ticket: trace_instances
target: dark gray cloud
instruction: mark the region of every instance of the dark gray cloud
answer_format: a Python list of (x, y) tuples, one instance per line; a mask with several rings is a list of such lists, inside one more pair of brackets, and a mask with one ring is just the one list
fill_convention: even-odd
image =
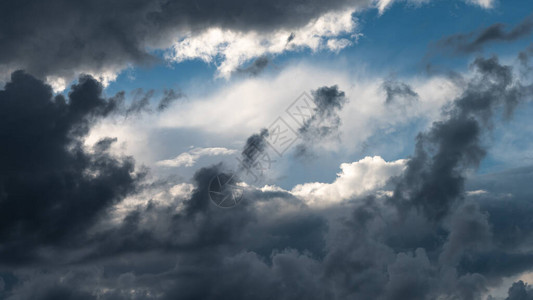
[(456, 201), (460, 199), (464, 189), (464, 172), (478, 166), (486, 152), (481, 142), (486, 130), (490, 127), (491, 118), (495, 109), (502, 108), (507, 115), (511, 113), (518, 101), (526, 96), (527, 89), (513, 82), (512, 68), (500, 64), (496, 57), (488, 59), (478, 58), (471, 64), (477, 73), (475, 79), (470, 82), (460, 98), (456, 99), (453, 107), (447, 113), (449, 117), (446, 121), (434, 123), (429, 132), (419, 134), (414, 154), (408, 163), (406, 171), (397, 186), (392, 200), (400, 206), (415, 207), (424, 211), (428, 218), (439, 219), (447, 215), (450, 209)]
[(265, 56), (261, 56), (253, 61), (249, 66), (242, 68), (238, 68), (235, 72), (235, 73), (245, 75), (256, 76), (262, 72), (268, 65), (270, 63), (270, 59), (269, 58)]
[(347, 100), (343, 91), (339, 90), (338, 85), (329, 87), (325, 86), (311, 92), (313, 97), (313, 101), (316, 106), (310, 118), (306, 119), (304, 123), (298, 130), (303, 142), (297, 145), (295, 155), (298, 157), (304, 157), (311, 154), (313, 145), (327, 138), (338, 138), (338, 131), (341, 124), (341, 119), (338, 114), (343, 107)]
[(164, 90), (164, 94), (159, 103), (157, 106), (157, 111), (161, 112), (165, 110), (177, 100), (183, 98), (184, 94), (180, 91), (175, 91), (172, 89), (166, 89), (168, 90)]
[(38, 1), (27, 1), (21, 2), (3, 1), (0, 6), (0, 72), (6, 73), (11, 70), (22, 69), (40, 78), (50, 75), (71, 78), (78, 72), (100, 72), (121, 69), (131, 64), (144, 65), (158, 61), (149, 49), (167, 48), (180, 34), (202, 30), (208, 27), (219, 27), (241, 31), (269, 31), (282, 28), (297, 28), (326, 12), (343, 9), (349, 6), (364, 6), (372, 4), (370, 0), (336, 0), (326, 3), (316, 0), (308, 0), (296, 2), (278, 0), (274, 1), (258, 1), (230, 0), (219, 1), (209, 0), (196, 1), (162, 0), (153, 1), (145, 0), (123, 0), (111, 2), (100, 0), (88, 2), (81, 1), (53, 0), (45, 3)]
[(459, 54), (464, 53), (470, 53), (482, 50), (484, 46), (492, 43), (513, 41), (530, 36), (533, 31), (533, 16), (528, 16), (513, 28), (509, 30), (506, 30), (506, 25), (501, 23), (497, 23), (482, 29), (467, 33), (462, 33), (446, 37), (436, 43), (436, 47), (452, 51)]
[[(320, 264), (314, 259), (323, 254), (325, 245), (323, 237), (327, 229), (325, 219), (301, 207), (297, 212), (281, 215), (277, 208), (270, 220), (252, 204), (256, 201), (268, 202), (277, 201), (286, 207), (291, 195), (283, 193), (266, 193), (251, 191), (242, 203), (231, 209), (219, 209), (207, 197), (208, 185), (213, 176), (225, 171), (222, 164), (199, 170), (194, 177), (195, 190), (189, 199), (183, 202), (176, 200), (163, 205), (152, 203), (138, 208), (126, 215), (119, 226), (81, 237), (83, 244), (63, 253), (62, 261), (73, 255), (77, 262), (64, 267), (55, 267), (49, 272), (16, 273), (19, 282), (4, 295), (26, 298), (47, 299), (46, 295), (55, 295), (70, 299), (84, 298), (96, 299), (95, 292), (103, 286), (107, 288), (98, 294), (101, 299), (129, 299), (134, 295), (141, 299), (154, 299), (156, 294), (163, 299), (245, 299), (252, 296), (259, 299), (290, 299), (296, 295), (312, 299), (319, 299), (330, 293), (320, 286)], [(105, 268), (106, 273), (100, 273), (88, 265), (95, 265)], [(176, 211), (177, 205), (184, 205), (184, 210)], [(285, 285), (286, 282), (299, 282), (299, 285)], [(83, 250), (80, 257), (75, 254), (76, 249)], [(262, 214), (262, 221), (258, 224), (258, 217)]]
[(110, 98), (110, 100), (113, 104), (113, 113), (116, 115), (120, 115), (126, 118), (134, 116), (138, 116), (144, 114), (151, 114), (155, 112), (161, 113), (167, 109), (177, 100), (186, 96), (180, 91), (176, 91), (172, 89), (164, 89), (162, 95), (159, 100), (155, 97), (156, 91), (151, 89), (152, 90), (145, 91), (140, 88), (139, 89), (135, 89), (130, 93), (129, 97), (126, 97), (126, 92), (122, 91), (118, 92), (117, 94)]
[(150, 103), (150, 99), (152, 98), (154, 94), (154, 90), (150, 90), (146, 92), (145, 92), (141, 89), (137, 89), (133, 91), (132, 90), (132, 94), (133, 98), (130, 104), (126, 109), (126, 116), (130, 115), (131, 114), (138, 114), (144, 112), (150, 112), (150, 108), (149, 107)]
[(41, 247), (56, 245), (66, 239), (84, 232), (106, 208), (119, 201), (126, 195), (134, 191), (137, 178), (133, 175), (134, 163), (131, 157), (116, 158), (105, 152), (113, 140), (107, 139), (99, 142), (91, 154), (83, 148), (83, 137), (87, 134), (92, 122), (112, 112), (117, 106), (113, 99), (102, 99), (102, 85), (90, 77), (81, 77), (78, 84), (72, 86), (67, 99), (61, 95), (53, 97), (51, 88), (31, 76), (19, 71), (12, 74), (11, 80), (0, 93), (0, 137), (3, 145), (0, 150), (0, 248), (1, 263), (28, 262), (36, 256)]
[(386, 103), (392, 103), (396, 99), (400, 98), (401, 99), (414, 100), (418, 100), (418, 95), (409, 85), (402, 82), (391, 80), (387, 80), (382, 84), (382, 88), (386, 91)]
[[(533, 212), (533, 203), (531, 203), (531, 197), (533, 190), (529, 183), (533, 180), (533, 167), (529, 166), (491, 174), (482, 175), (470, 179), (467, 186), (471, 190), (485, 191), (484, 193), (473, 197), (482, 200), (480, 204), (481, 208), (489, 214), (489, 221), (492, 226), (493, 238), (493, 243), (505, 251), (514, 251), (518, 249), (526, 249), (533, 245), (533, 235), (531, 235), (533, 228), (533, 223), (528, 216)], [(515, 265), (508, 262), (502, 263), (502, 267), (511, 271), (515, 268), (530, 268), (530, 259), (527, 254)]]
[(522, 71), (526, 74), (530, 72), (532, 68), (530, 65), (530, 60), (533, 55), (533, 45), (531, 45), (526, 49), (524, 50), (519, 53), (518, 58), (520, 62), (523, 69)]
[(259, 133), (251, 135), (252, 136), (248, 137), (241, 153), (241, 159), (242, 167), (248, 169), (253, 167), (257, 160), (265, 151), (267, 146), (267, 142), (265, 138), (267, 138), (269, 134), (268, 130), (266, 128), (262, 128)]
[(293, 39), (294, 41), (295, 35), (296, 37), (295, 33), (291, 33), (287, 39), (287, 44), (289, 44)]
[[(492, 282), (530, 269), (530, 253), (516, 253), (518, 247), (528, 247), (517, 241), (512, 247), (505, 247), (499, 241), (509, 232), (516, 230), (528, 232), (529, 225), (512, 221), (512, 210), (505, 209), (506, 201), (493, 202), (490, 206), (485, 203), (465, 201), (464, 187), (467, 171), (477, 167), (486, 152), (482, 142), (492, 126), (494, 112), (502, 111), (507, 117), (519, 102), (528, 96), (531, 87), (516, 83), (511, 67), (501, 65), (496, 58), (484, 59), (479, 58), (472, 64), (477, 76), (468, 82), (464, 92), (445, 112), (446, 119), (433, 124), (429, 131), (418, 135), (415, 153), (411, 158), (403, 175), (393, 181), (396, 186), (393, 196), (383, 202), (371, 197), (355, 210), (354, 217), (347, 224), (350, 231), (345, 231), (345, 243), (331, 245), (326, 256), (330, 278), (335, 278), (335, 287), (345, 298), (428, 299), (447, 297), (454, 299), (480, 299)], [(359, 290), (354, 286), (363, 287)], [(500, 231), (496, 226), (502, 226)]]
[(530, 286), (522, 281), (518, 281), (518, 282), (513, 283), (512, 287), (510, 288), (508, 292), (508, 296), (505, 300), (529, 300), (533, 299), (533, 291)]

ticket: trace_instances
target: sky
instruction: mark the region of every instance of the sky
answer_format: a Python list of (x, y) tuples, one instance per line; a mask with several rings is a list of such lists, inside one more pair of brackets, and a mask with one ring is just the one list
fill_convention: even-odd
[(297, 1), (217, 0), (124, 0), (112, 1), (30, 0), (0, 3), (0, 299), (346, 299), (533, 300), (533, 154), (533, 74), (533, 2), (525, 0), (307, 0)]

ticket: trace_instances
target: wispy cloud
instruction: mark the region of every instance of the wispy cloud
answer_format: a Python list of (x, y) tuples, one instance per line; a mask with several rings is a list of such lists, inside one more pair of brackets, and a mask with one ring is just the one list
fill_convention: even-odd
[(182, 153), (174, 158), (166, 160), (158, 161), (156, 164), (160, 166), (173, 167), (191, 167), (196, 163), (198, 159), (204, 156), (210, 156), (229, 155), (233, 154), (237, 152), (236, 150), (229, 149), (221, 147), (213, 147), (211, 148), (195, 148), (187, 152)]
[(502, 23), (496, 23), (484, 28), (466, 33), (455, 34), (444, 38), (437, 42), (436, 46), (445, 50), (449, 50), (457, 54), (461, 54), (470, 53), (483, 50), (483, 48), (489, 44), (494, 43), (510, 42), (530, 36), (533, 32), (533, 16), (529, 16), (523, 20), (513, 28), (507, 30), (507, 25)]

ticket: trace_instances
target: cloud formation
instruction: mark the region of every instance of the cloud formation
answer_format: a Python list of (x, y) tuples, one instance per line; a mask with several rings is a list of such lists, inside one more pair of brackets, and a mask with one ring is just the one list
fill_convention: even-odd
[(447, 215), (450, 208), (463, 192), (464, 178), (464, 172), (470, 168), (476, 168), (486, 153), (480, 142), (485, 128), (489, 126), (493, 112), (497, 108), (501, 108), (507, 115), (511, 114), (518, 102), (527, 95), (527, 88), (515, 83), (513, 78), (512, 67), (501, 65), (495, 56), (489, 59), (477, 58), (472, 65), (477, 72), (475, 79), (470, 82), (461, 96), (455, 101), (454, 107), (447, 112), (449, 120), (435, 123), (429, 132), (418, 136), (414, 156), (409, 160), (407, 169), (396, 189), (393, 201), (400, 205), (413, 206), (423, 210), (430, 219), (439, 219)]
[[(18, 206), (4, 207), (2, 221), (7, 227), (23, 231), (5, 231), (2, 235), (4, 256), (2, 278), (5, 287), (0, 292), (3, 298), (128, 299), (254, 298), (261, 299), (325, 298), (342, 299), (433, 299), (437, 298), (482, 299), (499, 279), (526, 271), (533, 261), (529, 252), (515, 253), (516, 248), (527, 246), (528, 229), (511, 238), (514, 246), (504, 242), (510, 238), (508, 228), (528, 228), (526, 224), (508, 224), (513, 218), (502, 216), (513, 211), (500, 201), (477, 201), (475, 197), (490, 198), (491, 192), (467, 196), (465, 192), (466, 173), (477, 166), (486, 151), (482, 142), (495, 120), (494, 113), (501, 111), (507, 116), (529, 93), (531, 86), (519, 83), (511, 67), (502, 65), (496, 57), (473, 61), (474, 75), (467, 79), (467, 87), (443, 114), (443, 119), (418, 136), (414, 155), (407, 161), (386, 162), (376, 157), (343, 166), (338, 178), (331, 184), (303, 184), (290, 192), (274, 187), (256, 188), (244, 185), (243, 200), (233, 209), (220, 209), (211, 202), (208, 195), (213, 176), (229, 171), (221, 164), (197, 170), (192, 182), (193, 190), (177, 187), (173, 193), (164, 193), (166, 201), (146, 201), (116, 215), (116, 199), (126, 197), (137, 186), (131, 165), (104, 152), (114, 139), (103, 140), (94, 147), (94, 155), (78, 150), (75, 157), (64, 146), (85, 135), (91, 119), (109, 114), (112, 100), (99, 97), (99, 85), (87, 77), (74, 87), (68, 101), (51, 100), (51, 88), (19, 72), (0, 94), (1, 103), (8, 108), (17, 104), (6, 95), (16, 95), (16, 99), (45, 99), (46, 107), (63, 112), (66, 120), (76, 112), (82, 121), (71, 123), (60, 132), (59, 150), (28, 153), (20, 163), (37, 172), (51, 172), (44, 167), (53, 156), (40, 156), (46, 153), (63, 153), (59, 159), (92, 158), (82, 160), (96, 163), (88, 171), (86, 163), (73, 170), (70, 163), (68, 179), (59, 183), (37, 180), (27, 201), (51, 187), (55, 196), (63, 194), (56, 188), (75, 180), (65, 192), (69, 199), (90, 199), (81, 216), (59, 197), (49, 198), (50, 208), (39, 206), (40, 210), (19, 210)], [(29, 131), (16, 136), (4, 131), (16, 144), (23, 137), (55, 137), (53, 130), (34, 135)], [(334, 201), (339, 197), (346, 201), (329, 206), (311, 205), (310, 198), (325, 201), (328, 196)], [(12, 115), (25, 116), (32, 101), (28, 100), (17, 110), (10, 109)], [(17, 232), (32, 237), (30, 247), (14, 237)], [(508, 297), (528, 290), (518, 283), (511, 290)], [(113, 185), (113, 189), (94, 194), (99, 182), (105, 187)], [(76, 216), (77, 226), (54, 226), (70, 224), (66, 216)], [(34, 128), (41, 130), (60, 128), (39, 123)], [(10, 203), (12, 191), (8, 189), (1, 204)], [(119, 172), (121, 180), (110, 180), (115, 172)], [(373, 192), (385, 187), (394, 193)], [(92, 182), (90, 191), (83, 189), (85, 182)], [(33, 224), (26, 216), (39, 217)], [(19, 177), (3, 177), (11, 183)], [(33, 82), (31, 90), (21, 83)], [(8, 222), (10, 216), (17, 216), (18, 221)], [(28, 225), (20, 227), (21, 220), (28, 220)], [(39, 114), (49, 115), (46, 110), (38, 109)], [(43, 93), (43, 97), (32, 97), (33, 93)], [(76, 171), (83, 178), (76, 182)], [(3, 184), (3, 191), (14, 186)]]
[(239, 74), (244, 74), (248, 75), (255, 76), (259, 74), (267, 67), (270, 62), (270, 60), (265, 56), (261, 56), (256, 59), (248, 66), (243, 68), (239, 67), (237, 68), (235, 72)]
[[(326, 5), (319, 1), (309, 0), (296, 4), (283, 1), (270, 2), (214, 1), (188, 2), (167, 0), (157, 1), (120, 1), (110, 4), (104, 1), (96, 1), (89, 4), (73, 1), (55, 0), (46, 4), (36, 1), (25, 2), (24, 5), (7, 2), (0, 4), (0, 42), (3, 46), (0, 52), (0, 71), (5, 75), (16, 69), (23, 69), (32, 74), (55, 83), (58, 87), (63, 86), (80, 73), (90, 74), (105, 81), (113, 80), (119, 71), (131, 65), (147, 65), (159, 60), (151, 50), (174, 48), (171, 57), (176, 60), (197, 57), (186, 50), (198, 51), (206, 61), (213, 51), (225, 55), (228, 61), (221, 66), (221, 73), (231, 72), (245, 59), (266, 53), (258, 47), (254, 53), (235, 53), (232, 46), (222, 48), (213, 38), (239, 44), (263, 40), (273, 44), (277, 43), (276, 36), (280, 37), (282, 47), (274, 46), (268, 48), (275, 52), (283, 49), (292, 29), (300, 34), (291, 43), (290, 48), (311, 45), (315, 50), (322, 35), (329, 36), (338, 34), (333, 26), (326, 32), (317, 32), (321, 28), (313, 25), (331, 20), (323, 15), (355, 7), (368, 7), (372, 2), (365, 0), (336, 0)], [(339, 29), (344, 30), (353, 25), (349, 12), (343, 14), (348, 17)], [(204, 34), (198, 33), (207, 28)], [(317, 35), (316, 40), (310, 35)]]
[(392, 80), (387, 80), (383, 82), (382, 86), (386, 93), (386, 103), (392, 103), (396, 98), (411, 100), (415, 100), (419, 98), (418, 94), (414, 91), (412, 89), (409, 85), (405, 83)]
[(71, 239), (85, 232), (104, 210), (135, 190), (138, 177), (135, 173), (133, 159), (129, 157), (112, 157), (107, 151), (113, 139), (100, 140), (91, 151), (85, 149), (82, 142), (93, 122), (113, 112), (117, 106), (114, 98), (106, 99), (102, 97), (102, 85), (89, 76), (81, 77), (76, 85), (72, 86), (68, 98), (52, 95), (51, 87), (23, 72), (19, 71), (12, 74), (11, 80), (0, 93), (0, 135), (3, 146), (0, 151), (0, 222), (1, 260), (2, 264), (27, 263), (38, 257), (42, 247), (58, 245), (65, 239)]
[[(300, 49), (337, 51), (353, 42), (354, 10), (376, 6), (382, 14), (394, 1), (274, 1), (132, 1), (79, 3), (54, 0), (46, 4), (29, 2), (0, 4), (0, 43), (0, 69), (23, 65), (37, 77), (16, 70), (0, 93), (0, 299), (375, 299), (386, 300), (425, 299), (492, 300), (493, 288), (511, 283), (506, 300), (532, 299), (533, 291), (524, 281), (533, 275), (533, 243), (532, 166), (489, 175), (474, 175), (487, 153), (495, 124), (508, 121), (516, 108), (532, 98), (533, 85), (529, 81), (531, 48), (520, 53), (517, 68), (503, 64), (497, 56), (473, 59), (468, 74), (456, 74), (453, 80), (429, 78), (426, 82), (373, 80), (363, 89), (335, 72), (316, 74), (303, 68), (282, 74), (277, 79), (248, 78), (210, 97), (217, 101), (201, 101), (168, 109), (182, 94), (169, 89), (154, 106), (154, 91), (134, 90), (132, 102), (126, 105), (124, 91), (108, 98), (103, 92), (104, 84), (90, 75), (82, 75), (66, 95), (55, 95), (46, 80), (65, 85), (64, 78), (85, 70), (89, 73), (113, 72), (130, 63), (151, 63), (154, 49), (179, 48), (184, 60), (197, 58), (216, 63), (221, 76), (235, 72), (258, 74), (268, 63), (267, 56)], [(305, 150), (324, 146), (331, 138), (340, 140), (341, 125), (347, 123), (366, 132), (345, 132), (342, 139), (351, 144), (366, 139), (372, 132), (395, 127), (411, 116), (423, 116), (434, 121), (417, 135), (411, 157), (387, 161), (380, 156), (352, 157), (330, 181), (302, 183), (287, 189), (272, 185), (258, 187), (234, 177), (225, 188), (242, 191), (242, 200), (229, 210), (217, 206), (212, 196), (214, 179), (222, 174), (233, 175), (232, 167), (221, 163), (195, 169), (190, 179), (165, 167), (171, 175), (153, 176), (145, 166), (136, 166), (133, 157), (114, 154), (111, 147), (124, 140), (102, 128), (100, 137), (88, 141), (91, 130), (113, 114), (143, 127), (137, 116), (148, 115), (162, 136), (174, 129), (169, 124), (187, 127), (189, 136), (199, 137), (200, 128), (225, 138), (240, 130), (247, 136), (242, 152), (223, 147), (192, 148), (172, 159), (159, 161), (155, 165), (171, 167), (192, 167), (204, 157), (238, 154), (246, 168), (266, 149), (270, 132), (260, 123), (294, 102), (293, 95), (312, 88), (315, 108), (299, 129)], [(514, 29), (481, 42), (511, 40)], [(400, 98), (415, 99), (429, 107), (402, 106)], [(492, 7), (491, 0), (471, 0), (484, 7)], [(439, 118), (426, 117), (443, 105)], [(154, 139), (142, 138), (141, 142), (152, 147)], [(66, 15), (63, 21), (56, 17), (60, 7)], [(15, 6), (17, 14), (3, 14)], [(86, 18), (93, 18), (93, 25), (85, 25)], [(239, 67), (255, 59), (248, 68)]]
[(195, 148), (187, 152), (182, 153), (174, 158), (173, 159), (158, 161), (157, 165), (169, 167), (192, 167), (196, 162), (200, 158), (204, 156), (210, 156), (229, 155), (233, 154), (237, 152), (236, 150), (229, 149), (221, 147), (213, 147), (209, 148)]
[(296, 185), (290, 192), (295, 195), (305, 199), (308, 205), (326, 206), (336, 204), (343, 201), (375, 193), (380, 189), (384, 188), (388, 180), (392, 177), (399, 176), (404, 169), (406, 164), (406, 160), (399, 160), (391, 162), (387, 162), (379, 156), (373, 157), (366, 157), (356, 162), (350, 163), (344, 163), (340, 165), (341, 171), (333, 183), (323, 183), (315, 182)]
[[(115, 79), (122, 70), (132, 66), (149, 65), (159, 61), (158, 50), (168, 51), (166, 57), (173, 61), (182, 61), (188, 59), (201, 59), (210, 63), (218, 55), (222, 59), (216, 62), (220, 77), (227, 77), (238, 67), (252, 59), (266, 55), (302, 49), (339, 51), (357, 41), (356, 23), (352, 16), (355, 11), (377, 7), (382, 11), (393, 1), (353, 0), (336, 0), (326, 3), (315, 0), (304, 0), (296, 3), (278, 0), (265, 2), (261, 1), (226, 0), (220, 1), (205, 0), (192, 2), (169, 0), (148, 1), (144, 0), (107, 2), (98, 0), (88, 3), (78, 1), (56, 0), (45, 3), (33, 0), (22, 3), (4, 2), (0, 4), (0, 65), (0, 80), (7, 81), (11, 72), (21, 69), (52, 84), (55, 90), (63, 90), (78, 74), (89, 74), (105, 83)], [(469, 1), (485, 7), (491, 7), (492, 0)]]
[(322, 15), (299, 28), (286, 28), (282, 27), (272, 32), (265, 33), (251, 32), (245, 33), (231, 29), (211, 28), (199, 34), (191, 35), (175, 43), (172, 47), (172, 51), (167, 55), (168, 59), (178, 62), (194, 59), (200, 59), (209, 63), (221, 57), (221, 61), (217, 68), (221, 77), (228, 77), (241, 65), (256, 57), (279, 54), (289, 50), (310, 49), (315, 52), (323, 49), (338, 51), (352, 44), (356, 37), (356, 22), (353, 16), (354, 9), (346, 9), (338, 11), (326, 13)]
[(345, 96), (344, 92), (339, 90), (338, 85), (329, 87), (325, 86), (317, 89), (311, 92), (314, 106), (309, 117), (305, 119), (297, 131), (304, 142), (296, 146), (296, 156), (304, 156), (310, 154), (311, 148), (319, 142), (323, 142), (326, 138), (338, 138), (338, 131), (341, 124), (341, 119), (338, 113), (348, 101)]
[(512, 29), (506, 30), (506, 25), (501, 23), (497, 23), (482, 29), (466, 33), (462, 33), (446, 37), (437, 42), (436, 46), (445, 50), (450, 50), (455, 53), (458, 54), (470, 53), (482, 50), (486, 46), (489, 44), (514, 41), (520, 39), (530, 36), (533, 31), (533, 16), (529, 16), (523, 20)]

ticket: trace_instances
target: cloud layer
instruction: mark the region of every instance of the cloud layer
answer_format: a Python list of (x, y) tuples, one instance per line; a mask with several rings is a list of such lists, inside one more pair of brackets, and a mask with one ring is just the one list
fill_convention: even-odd
[[(168, 0), (148, 1), (144, 0), (107, 2), (98, 0), (90, 3), (62, 0), (54, 0), (45, 4), (39, 1), (27, 1), (22, 4), (9, 2), (0, 3), (0, 44), (4, 45), (0, 51), (0, 80), (7, 81), (10, 73), (18, 69), (23, 69), (53, 85), (55, 90), (62, 90), (77, 76), (82, 73), (89, 74), (105, 83), (114, 80), (123, 69), (133, 66), (153, 64), (161, 59), (155, 52), (167, 51), (166, 57), (177, 62), (189, 59), (201, 59), (207, 62), (216, 61), (220, 76), (227, 77), (241, 65), (256, 57), (302, 49), (338, 51), (357, 41), (356, 23), (352, 16), (354, 12), (376, 7), (382, 11), (394, 1), (350, 0), (334, 0), (327, 3), (315, 0), (300, 1), (296, 3), (284, 1), (254, 1), (230, 0), (218, 1), (206, 0), (191, 2)], [(488, 8), (492, 6), (492, 0), (466, 1)]]
[[(466, 195), (465, 182), (468, 171), (477, 167), (486, 150), (482, 140), (490, 130), (497, 111), (508, 117), (530, 92), (531, 86), (518, 81), (512, 67), (501, 64), (496, 57), (476, 59), (472, 65), (475, 74), (465, 79), (466, 87), (444, 112), (442, 118), (418, 136), (414, 154), (406, 161), (387, 162), (376, 156), (341, 166), (342, 171), (332, 183), (310, 183), (297, 186), (291, 192), (272, 186), (258, 188), (243, 184), (243, 200), (233, 209), (220, 209), (211, 202), (208, 192), (214, 175), (230, 171), (222, 164), (200, 169), (194, 175), (192, 186), (167, 182), (140, 182), (130, 158), (112, 156), (107, 151), (115, 139), (102, 139), (90, 150), (79, 144), (94, 121), (114, 112), (115, 100), (101, 97), (101, 85), (88, 76), (73, 87), (68, 100), (60, 96), (53, 98), (50, 87), (22, 72), (14, 73), (12, 80), (0, 94), (0, 99), (7, 117), (1, 120), (23, 131), (2, 130), (2, 135), (10, 145), (4, 154), (2, 182), (2, 266), (2, 298), (121, 299), (225, 299), (270, 298), (343, 299), (433, 299), (437, 298), (480, 299), (504, 276), (518, 275), (529, 268), (532, 255), (526, 251), (517, 253), (516, 249), (528, 249), (529, 231), (517, 231), (510, 241), (508, 227), (528, 228), (526, 224), (509, 224), (512, 218), (504, 217), (513, 210), (489, 192)], [(118, 211), (120, 199), (134, 196), (133, 191), (154, 194), (153, 199)], [(26, 152), (25, 140), (43, 136), (39, 152)], [(518, 282), (509, 290), (509, 299), (529, 293), (527, 286)], [(31, 126), (18, 126), (13, 120), (34, 121)], [(28, 206), (14, 205), (24, 203), (14, 199), (26, 199)], [(174, 185), (170, 192), (165, 192), (169, 183)]]
[[(0, 96), (0, 299), (379, 299), (506, 300), (533, 299), (533, 243), (532, 166), (525, 165), (495, 173), (476, 173), (490, 152), (496, 133), (517, 114), (527, 118), (533, 87), (530, 62), (533, 52), (530, 46), (515, 59), (477, 56), (469, 62), (468, 71), (439, 75), (384, 76), (368, 73), (354, 74), (344, 66), (311, 66), (307, 63), (292, 63), (275, 75), (262, 73), (284, 51), (337, 52), (355, 43), (359, 37), (357, 13), (370, 8), (378, 9), (378, 19), (398, 0), (277, 1), (233, 0), (80, 2), (54, 0), (44, 3), (31, 1), (0, 3), (0, 74), (9, 74)], [(202, 81), (186, 102), (180, 91), (166, 90), (158, 100), (156, 90), (134, 89), (128, 102), (125, 91), (107, 97), (104, 86), (125, 67), (156, 63), (161, 57), (175, 63), (196, 59), (216, 65), (218, 77), (242, 76), (234, 81), (223, 81), (211, 92)], [(490, 43), (515, 41), (532, 33), (530, 17), (510, 30), (499, 24), (442, 40), (440, 45), (460, 55), (478, 51)], [(266, 151), (277, 152), (276, 165), (263, 174), (266, 185), (243, 176)], [(280, 153), (272, 146), (279, 119), (296, 136), (294, 146)], [(310, 96), (309, 115), (295, 115), (295, 103)], [(235, 205), (223, 206), (215, 197), (239, 194)], [(86, 72), (64, 94), (53, 94), (81, 72)], [(486, 9), (497, 5), (492, 0), (467, 0)], [(402, 2), (419, 5), (430, 1), (408, 0)]]

